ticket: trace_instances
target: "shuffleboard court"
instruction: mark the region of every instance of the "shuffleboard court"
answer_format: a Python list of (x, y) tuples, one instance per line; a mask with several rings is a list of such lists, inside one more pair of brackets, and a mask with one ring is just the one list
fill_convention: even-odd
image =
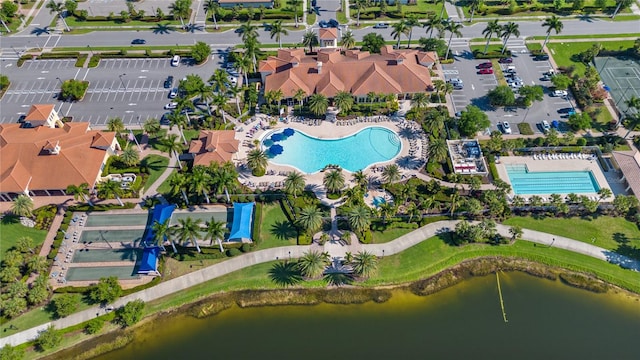
[(99, 280), (100, 278), (114, 276), (121, 280), (135, 279), (140, 277), (138, 276), (136, 266), (108, 266), (104, 267), (72, 267), (68, 269), (66, 276), (66, 281), (80, 281)]
[(203, 222), (210, 221), (213, 217), (216, 221), (220, 221), (228, 223), (232, 223), (233, 213), (233, 209), (221, 209), (221, 211), (211, 211), (189, 212), (173, 212), (171, 219), (171, 225), (177, 225), (179, 219), (183, 219), (190, 218), (194, 220), (199, 219)]
[(72, 262), (76, 263), (99, 262), (109, 262), (132, 261), (136, 261), (141, 253), (139, 249), (126, 248), (122, 249), (88, 249), (80, 249), (74, 252)]
[(115, 226), (146, 226), (149, 215), (145, 213), (135, 213), (133, 214), (90, 214), (86, 221), (85, 227), (92, 227)]
[(129, 230), (88, 230), (82, 231), (79, 241), (82, 243), (87, 242), (113, 242), (138, 245), (142, 239), (145, 229), (131, 229)]

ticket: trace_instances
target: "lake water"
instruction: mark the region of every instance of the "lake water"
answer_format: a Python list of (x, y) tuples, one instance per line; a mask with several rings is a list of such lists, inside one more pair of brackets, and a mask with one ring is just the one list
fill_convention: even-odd
[(472, 279), (430, 296), (419, 297), (405, 291), (395, 291), (391, 300), (382, 304), (262, 307), (246, 309), (233, 308), (206, 319), (197, 319), (184, 315), (161, 319), (145, 325), (132, 344), (122, 349), (103, 355), (99, 359), (134, 359), (138, 360), (181, 359), (459, 359), (638, 359), (638, 341), (640, 334), (640, 302), (626, 295), (597, 294), (569, 287), (560, 283), (536, 278), (519, 273), (500, 274), (502, 291), (508, 323), (503, 322), (495, 275)]

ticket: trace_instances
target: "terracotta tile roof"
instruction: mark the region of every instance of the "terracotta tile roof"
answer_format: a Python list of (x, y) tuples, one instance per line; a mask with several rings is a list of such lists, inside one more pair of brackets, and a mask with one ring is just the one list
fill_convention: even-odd
[(273, 1), (265, 0), (218, 0), (218, 3), (236, 3), (240, 4), (245, 3), (258, 3), (271, 2)]
[(319, 30), (319, 39), (322, 40), (334, 40), (338, 38), (337, 28), (322, 28), (320, 29)]
[(106, 147), (111, 146), (111, 145), (113, 138), (110, 133), (107, 133), (99, 132), (93, 136), (92, 140), (91, 147)]
[(43, 121), (47, 120), (49, 116), (54, 109), (54, 104), (36, 104), (32, 105), (24, 120), (27, 121)]
[(614, 151), (612, 153), (626, 180), (635, 196), (640, 200), (640, 152), (636, 151)]
[[(29, 190), (44, 190), (65, 189), (70, 184), (78, 185), (85, 182), (92, 186), (100, 174), (104, 159), (107, 154), (106, 150), (92, 147), (93, 139), (100, 131), (89, 130), (89, 123), (66, 123), (63, 128), (38, 127), (34, 128), (20, 128), (20, 124), (0, 124), (0, 192), (23, 192), (27, 183)], [(105, 133), (101, 135), (111, 145), (115, 139), (115, 133)], [(59, 155), (50, 154), (47, 150), (57, 145), (60, 149)]]
[(423, 63), (435, 63), (437, 60), (436, 54), (433, 52), (422, 52), (417, 55), (418, 61), (418, 62)]
[[(426, 56), (435, 58), (435, 54), (431, 54), (409, 49), (394, 50), (389, 46), (383, 48), (382, 54), (371, 54), (354, 50), (347, 51), (346, 56), (341, 54), (337, 49), (321, 49), (317, 56), (303, 55), (295, 66), (289, 61), (295, 56), (299, 56), (301, 49), (282, 49), (278, 51), (278, 55), (262, 62), (260, 68), (276, 69), (265, 78), (265, 91), (281, 89), (285, 97), (292, 97), (298, 89), (302, 89), (308, 94), (312, 94), (312, 90), (330, 97), (339, 91), (346, 91), (358, 96), (365, 96), (369, 92), (388, 93), (412, 93), (430, 91), (432, 84), (429, 69), (419, 63), (418, 59)], [(318, 62), (321, 62), (321, 70), (318, 69)]]
[(207, 166), (212, 162), (223, 163), (231, 160), (233, 154), (237, 152), (239, 147), (239, 140), (235, 139), (235, 131), (231, 130), (202, 130), (198, 136), (198, 139), (192, 140), (189, 147), (189, 153), (194, 154), (194, 165), (200, 165)]

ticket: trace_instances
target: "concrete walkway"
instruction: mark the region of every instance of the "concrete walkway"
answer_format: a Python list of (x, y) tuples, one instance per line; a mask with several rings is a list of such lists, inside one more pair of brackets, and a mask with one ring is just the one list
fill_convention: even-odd
[[(301, 257), (304, 253), (310, 250), (312, 246), (286, 246), (258, 251), (245, 254), (162, 283), (153, 287), (121, 298), (111, 305), (116, 308), (124, 305), (128, 302), (138, 299), (149, 302), (216, 278), (250, 266), (279, 259), (288, 259)], [(583, 254), (629, 268), (640, 272), (640, 261), (617, 254), (605, 249), (575, 240), (536, 231), (524, 229), (522, 239), (548, 246), (556, 247)], [(458, 221), (440, 221), (420, 228), (385, 244), (353, 245), (346, 245), (339, 249), (340, 254), (329, 254), (341, 256), (347, 251), (367, 251), (378, 256), (389, 256), (400, 252), (432, 237), (444, 231), (452, 230)], [(16, 345), (24, 343), (37, 337), (39, 331), (44, 330), (52, 323), (58, 329), (69, 327), (92, 319), (105, 313), (104, 309), (96, 306), (61, 319), (32, 328), (0, 339), (0, 348), (6, 344)], [(504, 236), (509, 236), (509, 226), (497, 225), (497, 231)]]

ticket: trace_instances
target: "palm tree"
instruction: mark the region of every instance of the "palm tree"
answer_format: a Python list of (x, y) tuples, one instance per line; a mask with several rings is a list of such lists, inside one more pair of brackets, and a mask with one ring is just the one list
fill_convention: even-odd
[(208, 81), (209, 81), (218, 93), (225, 93), (230, 83), (229, 82), (228, 75), (226, 71), (222, 69), (216, 69)]
[(201, 235), (201, 226), (202, 220), (200, 219), (193, 220), (193, 219), (189, 217), (185, 219), (177, 219), (180, 226), (177, 230), (177, 234), (182, 242), (187, 240), (194, 244), (198, 252), (202, 252), (197, 242), (197, 238)]
[(111, 180), (109, 180), (98, 183), (97, 187), (98, 195), (106, 199), (112, 196), (116, 198), (120, 206), (124, 206), (123, 202), (121, 201), (120, 196), (124, 193), (119, 182)]
[(506, 45), (509, 39), (513, 34), (517, 37), (521, 36), (520, 35), (519, 26), (517, 23), (513, 22), (508, 22), (507, 24), (503, 25), (501, 34), (500, 35), (503, 39), (503, 46), (501, 54), (502, 52), (503, 54), (506, 49)]
[(407, 48), (410, 48), (412, 37), (413, 28), (421, 25), (418, 18), (415, 14), (408, 14), (406, 20), (406, 27), (407, 25), (409, 31), (408, 38), (408, 43)]
[(340, 112), (346, 115), (351, 109), (353, 105), (354, 101), (353, 97), (350, 92), (343, 91), (339, 91), (334, 97), (334, 104), (339, 108)]
[(363, 205), (358, 205), (348, 212), (347, 216), (350, 227), (355, 231), (361, 234), (365, 230), (369, 228), (370, 224), (370, 212), (369, 208)]
[(119, 134), (125, 130), (125, 127), (123, 122), (121, 118), (117, 117), (113, 118), (110, 118), (107, 123), (107, 130)]
[(229, 190), (235, 190), (238, 184), (237, 180), (238, 176), (237, 172), (232, 162), (226, 162), (221, 165), (216, 162), (212, 162), (209, 167), (209, 171), (212, 181), (211, 186), (215, 193), (218, 194), (224, 192), (228, 203), (231, 202), (229, 194)]
[(157, 119), (151, 118), (153, 119), (148, 119), (143, 125), (143, 129), (149, 136), (153, 138), (157, 138), (157, 137), (161, 131), (161, 125), (158, 119)]
[(398, 165), (394, 164), (390, 164), (384, 168), (382, 174), (383, 180), (387, 183), (391, 183), (400, 180), (401, 176), (400, 171)]
[(170, 157), (176, 156), (178, 166), (182, 171), (182, 166), (179, 157), (179, 153), (183, 151), (183, 146), (179, 140), (177, 134), (168, 134), (166, 138), (162, 139), (159, 143), (159, 147), (163, 152), (168, 153)]
[(298, 101), (299, 105), (300, 109), (301, 108), (303, 104), (303, 100), (307, 97), (307, 95), (305, 91), (301, 89), (298, 89), (293, 96), (294, 100)]
[(190, 204), (189, 203), (188, 199), (185, 188), (186, 189), (188, 185), (188, 180), (185, 174), (181, 173), (174, 173), (169, 180), (169, 184), (171, 188), (171, 192), (174, 194), (180, 192), (186, 205)]
[(433, 31), (437, 29), (440, 30), (442, 26), (442, 18), (433, 13), (432, 13), (427, 17), (427, 21), (423, 26), (429, 34), (429, 38), (432, 38)]
[(429, 99), (426, 93), (422, 92), (417, 93), (413, 94), (411, 101), (412, 105), (419, 110), (420, 110), (428, 106), (429, 103)]
[(342, 171), (338, 170), (332, 170), (324, 174), (323, 183), (328, 193), (338, 194), (345, 185), (345, 179)]
[(294, 196), (294, 199), (299, 194), (303, 193), (305, 186), (305, 180), (304, 176), (300, 173), (295, 171), (288, 174), (285, 179), (284, 184), (284, 188), (285, 192)]
[(250, 59), (252, 66), (253, 72), (256, 72), (256, 67), (257, 59), (261, 53), (260, 48), (260, 44), (257, 37), (248, 37), (244, 42), (244, 56)]
[(430, 159), (436, 162), (441, 162), (445, 161), (448, 153), (447, 145), (445, 140), (439, 137), (437, 138), (431, 138), (429, 143), (428, 150), (428, 155)]
[(405, 210), (408, 216), (409, 216), (408, 221), (408, 222), (412, 222), (413, 218), (421, 215), (421, 211), (418, 207), (414, 202), (410, 202), (407, 206)]
[(323, 273), (326, 267), (331, 264), (330, 257), (329, 253), (311, 250), (303, 255), (298, 261), (297, 265), (302, 275), (308, 278), (316, 278), (320, 277)]
[(328, 100), (326, 96), (322, 94), (317, 93), (310, 96), (308, 101), (311, 112), (317, 116), (325, 114), (327, 110), (328, 106)]
[(551, 32), (552, 31), (553, 31), (557, 34), (558, 34), (562, 31), (563, 27), (563, 23), (561, 21), (556, 15), (552, 15), (551, 17), (545, 19), (543, 23), (542, 22), (542, 27), (546, 27), (547, 28), (545, 41), (543, 42), (542, 49), (544, 49), (549, 39)]
[(169, 125), (169, 130), (173, 130), (173, 126), (177, 126), (182, 139), (185, 145), (187, 144), (186, 138), (184, 135), (183, 129), (187, 124), (186, 117), (181, 114), (179, 110), (176, 109), (168, 114), (167, 117), (168, 122), (169, 120), (170, 127)]
[(297, 11), (302, 2), (301, 0), (289, 0), (289, 4), (293, 9), (295, 17), (295, 27), (298, 28), (298, 13)]
[(360, 19), (361, 11), (367, 8), (369, 1), (367, 0), (355, 0), (355, 7), (357, 11), (357, 22), (356, 26), (359, 27), (360, 25)]
[(357, 185), (358, 186), (363, 188), (367, 186), (368, 185), (368, 181), (367, 176), (362, 170), (358, 170), (352, 174), (352, 178), (353, 180)]
[(391, 216), (395, 216), (397, 212), (397, 208), (393, 205), (390, 203), (385, 202), (379, 205), (379, 210), (381, 218), (382, 216), (383, 225), (386, 226), (386, 222), (388, 217)]
[(257, 174), (263, 174), (266, 169), (268, 165), (268, 161), (266, 153), (260, 149), (257, 148), (250, 151), (247, 156), (247, 164), (252, 171), (255, 177)]
[(484, 50), (484, 54), (488, 53), (489, 44), (493, 35), (500, 35), (502, 31), (502, 26), (498, 24), (498, 19), (496, 19), (488, 22), (486, 27), (485, 28), (482, 32), (486, 40), (485, 48)]
[(171, 240), (170, 237), (172, 233), (170, 225), (170, 220), (166, 219), (163, 223), (156, 221), (155, 220), (151, 228), (154, 236), (153, 241), (154, 241), (154, 245), (163, 247), (164, 241), (169, 241), (175, 254), (177, 251), (174, 241)]
[(467, 3), (469, 6), (469, 8), (471, 12), (470, 20), (469, 21), (470, 23), (473, 22), (473, 18), (476, 11), (483, 5), (484, 1), (482, 0), (471, 0)]
[(11, 208), (11, 212), (18, 216), (32, 217), (33, 205), (34, 207), (33, 201), (28, 195), (20, 194), (15, 198)]
[(243, 74), (244, 78), (244, 84), (248, 84), (248, 74), (251, 70), (252, 62), (251, 58), (246, 56), (246, 52), (245, 55), (241, 56), (237, 59), (235, 64), (238, 70)]
[[(273, 40), (275, 36), (275, 38), (279, 45), (279, 48), (282, 48), (282, 41), (281, 36), (284, 35), (288, 35), (288, 31), (284, 27), (282, 23), (282, 20), (275, 20), (271, 25), (270, 36)], [(294, 0), (292, 1), (297, 1), (299, 2), (301, 0)], [(297, 13), (296, 11), (296, 15), (297, 17)]]
[(121, 162), (130, 167), (136, 165), (140, 160), (140, 155), (138, 151), (133, 147), (129, 145), (127, 145), (123, 150), (119, 157), (118, 157)]
[(313, 205), (307, 205), (301, 209), (296, 220), (296, 225), (300, 227), (306, 231), (310, 235), (314, 233), (319, 230), (322, 225), (323, 220), (321, 210), (317, 206)]
[(441, 12), (439, 16), (440, 19), (444, 19), (443, 15), (444, 15), (445, 8), (446, 2), (448, 0), (434, 0), (434, 4), (437, 4), (441, 2), (442, 4)]
[(462, 37), (461, 29), (463, 28), (463, 24), (455, 22), (450, 20), (448, 20), (445, 24), (444, 30), (450, 32), (450, 37), (448, 43), (445, 59), (447, 59), (450, 51), (451, 43), (454, 34), (458, 38)]
[(399, 49), (400, 47), (401, 35), (403, 34), (407, 35), (410, 31), (410, 29), (407, 25), (407, 22), (403, 19), (398, 22), (393, 24), (392, 26), (392, 30), (391, 34), (394, 39), (397, 39), (397, 43), (396, 48)]
[(207, 13), (211, 13), (214, 24), (214, 28), (217, 30), (219, 28), (217, 23), (216, 14), (219, 8), (219, 5), (217, 0), (205, 0), (205, 5), (204, 3), (205, 10)]
[(50, 13), (56, 13), (57, 15), (63, 23), (65, 27), (66, 31), (70, 31), (70, 29), (64, 18), (63, 14), (65, 9), (64, 4), (61, 2), (56, 3), (54, 0), (51, 0), (47, 3), (46, 8), (50, 9)]
[(339, 44), (344, 50), (347, 50), (352, 48), (356, 45), (356, 41), (354, 36), (351, 30), (347, 30), (349, 31), (344, 32), (340, 41)]
[(251, 38), (256, 39), (258, 38), (258, 28), (257, 26), (252, 24), (251, 21), (247, 21), (247, 22), (242, 24), (238, 29), (238, 34), (241, 38), (243, 42), (244, 42), (248, 41), (246, 40)]
[(613, 195), (612, 191), (608, 188), (604, 188), (604, 187), (598, 191), (599, 199), (597, 200), (601, 201)]
[(461, 198), (456, 188), (456, 191), (451, 194), (450, 199), (450, 216), (453, 217), (453, 215), (460, 204), (461, 202)]
[(378, 260), (376, 256), (370, 253), (366, 251), (358, 252), (354, 257), (352, 263), (351, 263), (355, 274), (363, 278), (367, 278), (374, 274), (377, 270)]
[(90, 205), (88, 206), (93, 206), (89, 198), (89, 185), (85, 182), (77, 186), (72, 184), (67, 187), (66, 192), (68, 194), (74, 195), (73, 196), (76, 201), (81, 197)]
[(180, 19), (183, 28), (185, 27), (184, 18), (188, 17), (190, 12), (191, 0), (177, 0), (169, 5), (170, 13), (174, 18)]
[(313, 52), (313, 47), (318, 45), (319, 43), (318, 37), (316, 33), (312, 30), (308, 30), (303, 36), (302, 44), (306, 47), (307, 45), (309, 48), (309, 52)]
[(617, 5), (611, 17), (613, 19), (615, 19), (616, 16), (623, 5), (626, 7), (627, 7), (634, 2), (631, 1), (629, 0), (616, 0)]
[(523, 235), (523, 230), (520, 226), (516, 225), (513, 226), (509, 228), (509, 233), (511, 234), (512, 238), (512, 240), (515, 240), (519, 238)]
[(222, 240), (226, 232), (226, 223), (222, 221), (217, 221), (212, 217), (210, 221), (206, 222), (206, 231), (204, 239), (209, 239), (212, 245), (214, 238), (219, 245), (220, 253), (224, 252), (224, 249), (222, 245)]
[(209, 205), (210, 201), (208, 194), (209, 188), (209, 184), (212, 182), (208, 170), (205, 166), (197, 165), (193, 167), (191, 174), (189, 178), (189, 182), (188, 186), (191, 191), (196, 194), (203, 194), (206, 200)]

